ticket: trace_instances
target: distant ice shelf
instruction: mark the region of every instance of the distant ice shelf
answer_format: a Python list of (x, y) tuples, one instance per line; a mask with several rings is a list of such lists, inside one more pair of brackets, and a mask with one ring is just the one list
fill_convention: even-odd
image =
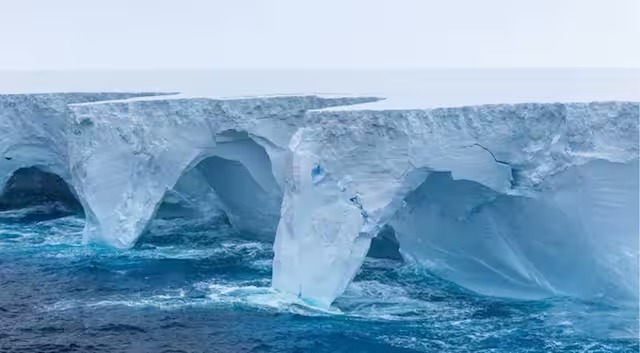
[(402, 258), (479, 293), (524, 299), (560, 295), (638, 304), (638, 178), (640, 104), (636, 102), (535, 103), (427, 109), (369, 109), (358, 104), (377, 102), (380, 98), (305, 95), (216, 99), (137, 93), (0, 94), (0, 208), (23, 207), (27, 202), (64, 201), (82, 209), (86, 219), (83, 241), (103, 243), (118, 248), (132, 248), (154, 217), (223, 217), (241, 233), (274, 241), (273, 286), (327, 308), (356, 275), (376, 236), (399, 249)]

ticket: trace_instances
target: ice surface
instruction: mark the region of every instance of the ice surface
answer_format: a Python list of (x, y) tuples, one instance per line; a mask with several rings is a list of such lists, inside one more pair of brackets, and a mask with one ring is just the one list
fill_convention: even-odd
[(615, 299), (638, 302), (638, 103), (624, 102), (478, 105), (452, 108), (390, 109), (353, 104), (375, 102), (378, 98), (301, 95), (226, 99), (171, 97), (140, 98), (135, 94), (0, 95), (0, 188), (19, 170), (34, 167), (62, 178), (82, 206), (86, 217), (84, 240), (126, 249), (134, 245), (154, 217), (197, 215), (204, 218), (225, 215), (236, 229), (263, 239), (274, 239), (273, 287), (325, 308), (346, 289), (370, 249), (371, 240), (382, 231), (395, 235), (393, 242), (405, 259), (479, 293), (520, 298), (533, 298), (554, 295)]

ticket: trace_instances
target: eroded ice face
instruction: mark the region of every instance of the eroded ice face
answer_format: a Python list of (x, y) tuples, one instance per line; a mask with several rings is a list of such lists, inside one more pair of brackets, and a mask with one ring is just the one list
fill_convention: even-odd
[[(638, 104), (595, 103), (467, 107), (427, 111), (327, 112), (337, 123), (332, 130), (316, 127), (302, 129), (293, 148), (293, 182), (285, 191), (283, 211), (275, 247), (274, 286), (286, 291), (299, 291), (326, 305), (339, 295), (357, 272), (370, 241), (384, 225), (392, 226), (404, 257), (468, 288), (484, 294), (521, 298), (536, 298), (558, 295), (598, 298), (608, 297), (634, 304), (637, 298), (638, 230)], [(318, 165), (322, 166), (325, 177), (319, 182), (314, 173)]]
[[(2, 96), (3, 109), (0, 170), (3, 186), (18, 169), (36, 167), (61, 179), (86, 215), (85, 239), (121, 248), (132, 247), (154, 217), (193, 215), (204, 217), (223, 215), (234, 228), (270, 241), (276, 233), (273, 286), (321, 306), (329, 306), (345, 289), (359, 269), (373, 239), (382, 229), (393, 229), (397, 246), (405, 258), (468, 288), (486, 294), (524, 298), (557, 295), (637, 299), (638, 223), (638, 103), (542, 104), (503, 105), (424, 110), (316, 110), (322, 108), (373, 101), (373, 98), (323, 98), (309, 96), (233, 99), (162, 98), (92, 103), (90, 99), (61, 95)], [(98, 96), (95, 100), (129, 97)]]

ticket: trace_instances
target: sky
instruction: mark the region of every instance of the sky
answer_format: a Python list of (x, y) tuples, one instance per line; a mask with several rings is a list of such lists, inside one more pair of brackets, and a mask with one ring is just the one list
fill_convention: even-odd
[(313, 1), (291, 0), (116, 0), (103, 1), (73, 0), (0, 0), (0, 70), (94, 70), (187, 69), (362, 68), (473, 67), (640, 67), (640, 0), (366, 0), (333, 0)]

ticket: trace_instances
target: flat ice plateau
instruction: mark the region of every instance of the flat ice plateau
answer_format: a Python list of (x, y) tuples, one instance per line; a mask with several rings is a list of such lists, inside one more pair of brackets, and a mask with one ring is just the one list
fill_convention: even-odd
[[(508, 85), (478, 98), (467, 92), (464, 100), (439, 99), (437, 104), (407, 94), (388, 97), (382, 92), (349, 89), (367, 94), (298, 94), (264, 89), (253, 96), (225, 98), (218, 94), (162, 94), (149, 85), (138, 93), (25, 93), (0, 95), (0, 209), (7, 209), (45, 201), (56, 201), (81, 210), (85, 216), (84, 240), (124, 249), (132, 247), (156, 217), (222, 218), (243, 234), (274, 241), (273, 288), (296, 295), (313, 305), (328, 307), (343, 292), (359, 270), (375, 237), (398, 245), (402, 257), (464, 287), (483, 294), (526, 299), (564, 296), (638, 304), (639, 215), (639, 100), (633, 94), (609, 95), (597, 88), (577, 98), (550, 99), (552, 93), (529, 94), (518, 91), (501, 103), (500, 94), (508, 92)], [(453, 96), (456, 89), (443, 87)]]

